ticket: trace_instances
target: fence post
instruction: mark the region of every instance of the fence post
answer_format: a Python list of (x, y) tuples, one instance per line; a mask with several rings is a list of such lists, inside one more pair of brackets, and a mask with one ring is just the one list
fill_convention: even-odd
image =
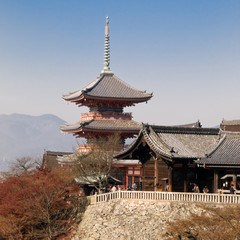
[(95, 193), (95, 203), (97, 203), (97, 190)]
[(119, 187), (118, 195), (118, 199), (122, 198), (121, 197), (121, 189)]

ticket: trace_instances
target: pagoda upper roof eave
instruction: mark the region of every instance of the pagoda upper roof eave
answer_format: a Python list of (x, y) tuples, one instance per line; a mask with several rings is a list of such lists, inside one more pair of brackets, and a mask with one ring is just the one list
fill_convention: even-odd
[[(86, 94), (82, 94), (80, 97), (69, 99), (64, 98), (64, 95), (63, 98), (66, 101), (75, 103), (81, 105), (85, 105), (85, 101), (90, 100), (94, 100), (104, 102), (102, 101), (110, 102), (112, 101), (120, 103), (122, 102), (123, 104), (127, 102), (132, 104), (137, 103), (145, 102), (149, 101), (152, 97), (152, 95), (148, 97), (140, 98), (126, 98), (120, 97), (122, 98), (109, 97), (93, 96)], [(86, 104), (87, 106), (87, 103)]]
[(122, 101), (122, 100), (126, 101), (126, 99), (131, 102), (135, 101), (139, 102), (144, 101), (142, 102), (149, 100), (153, 95), (152, 93), (148, 93), (145, 91), (141, 91), (134, 88), (124, 82), (117, 77), (113, 74), (114, 73), (110, 74), (103, 73), (93, 81), (86, 86), (78, 90), (65, 95), (63, 95), (63, 99), (67, 101), (71, 101), (76, 102), (86, 98), (89, 97), (96, 99), (106, 99), (108, 102), (110, 98), (111, 99)]

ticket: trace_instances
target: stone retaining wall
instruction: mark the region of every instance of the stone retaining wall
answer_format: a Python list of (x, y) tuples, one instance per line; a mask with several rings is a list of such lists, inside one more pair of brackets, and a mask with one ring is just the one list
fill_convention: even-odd
[(132, 240), (136, 239), (139, 240), (156, 240), (163, 239), (166, 231), (166, 222), (171, 221), (173, 222), (179, 219), (186, 219), (194, 213), (200, 215), (203, 210), (199, 204), (190, 203), (168, 202), (132, 200), (115, 200), (111, 201), (88, 206), (88, 207), (74, 237), (72, 237), (72, 240)]

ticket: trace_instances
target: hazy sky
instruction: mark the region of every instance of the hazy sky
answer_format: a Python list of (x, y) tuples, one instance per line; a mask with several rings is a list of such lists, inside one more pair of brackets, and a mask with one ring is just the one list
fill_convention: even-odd
[(187, 0), (123, 0), (119, 1), (89, 0), (44, 0), (38, 1), (28, 0), (0, 0), (0, 114), (20, 113), (34, 115), (39, 115), (47, 113), (55, 114), (71, 123), (79, 121), (81, 112), (86, 112), (88, 108), (79, 108), (72, 103), (68, 104), (62, 100), (62, 95), (81, 88), (96, 78), (103, 68), (105, 16), (110, 15), (110, 24), (111, 68), (115, 75), (135, 88), (154, 93), (154, 97), (147, 103), (142, 103), (124, 111), (133, 112), (134, 120), (162, 125), (168, 125), (189, 123), (200, 120), (205, 127), (214, 126), (220, 123), (222, 119), (240, 119), (240, 0), (203, 0), (199, 1)]

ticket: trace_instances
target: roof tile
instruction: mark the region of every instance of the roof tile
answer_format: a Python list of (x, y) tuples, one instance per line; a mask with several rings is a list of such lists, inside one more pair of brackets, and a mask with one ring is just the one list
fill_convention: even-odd
[(88, 122), (80, 122), (70, 125), (72, 124), (68, 124), (60, 127), (61, 131), (66, 132), (76, 132), (81, 130), (82, 129), (87, 129), (92, 130), (90, 129), (97, 130), (108, 130), (131, 131), (139, 131), (141, 127), (141, 124), (137, 122), (130, 120), (92, 120)]
[(73, 101), (81, 98), (85, 96), (89, 96), (101, 98), (120, 98), (124, 100), (125, 99), (139, 99), (139, 101), (145, 101), (149, 100), (152, 96), (152, 94), (147, 93), (144, 91), (140, 91), (132, 87), (121, 80), (113, 74), (101, 74), (98, 78), (89, 84), (85, 87), (77, 91), (70, 93), (66, 95), (63, 95), (63, 98), (68, 101)]
[(203, 164), (213, 164), (220, 165), (218, 164), (225, 165), (240, 165), (240, 133), (222, 132), (222, 135), (224, 135), (223, 139), (219, 143), (209, 155), (197, 161), (198, 163)]

